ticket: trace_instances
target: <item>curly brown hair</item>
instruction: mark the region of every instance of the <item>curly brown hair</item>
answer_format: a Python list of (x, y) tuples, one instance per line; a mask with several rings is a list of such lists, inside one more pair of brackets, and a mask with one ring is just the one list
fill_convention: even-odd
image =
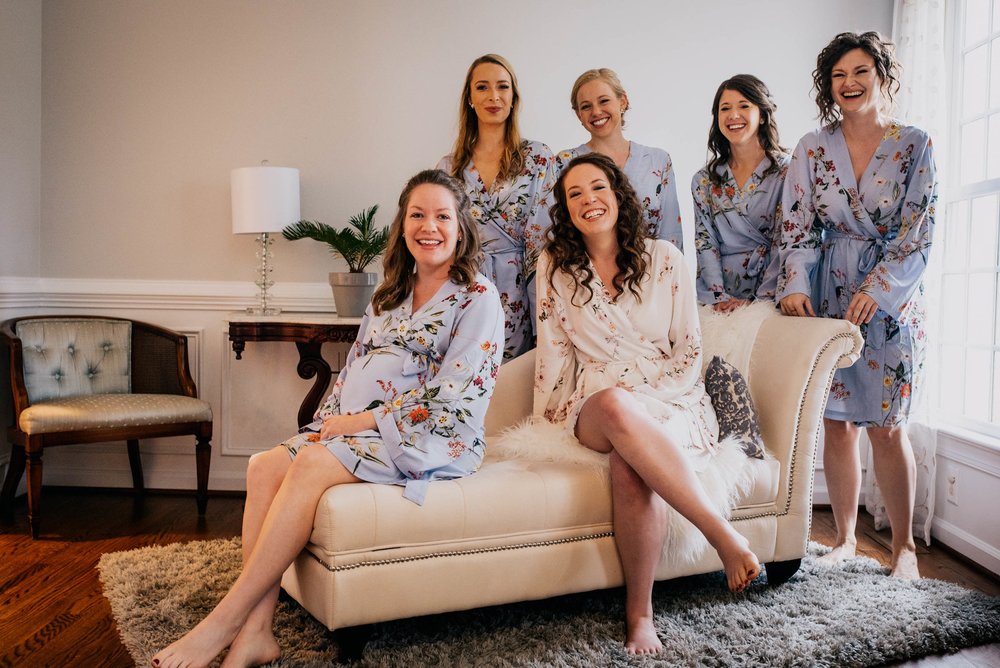
[(876, 72), (879, 78), (882, 90), (890, 109), (894, 102), (894, 96), (900, 88), (899, 78), (901, 66), (896, 57), (893, 43), (875, 30), (862, 33), (846, 32), (838, 34), (818, 55), (816, 68), (813, 72), (813, 87), (819, 112), (818, 116), (823, 124), (837, 125), (841, 118), (841, 114), (834, 100), (832, 90), (832, 71), (837, 62), (849, 51), (859, 48), (873, 58)]
[(555, 204), (549, 209), (552, 223), (548, 231), (546, 249), (551, 259), (547, 278), (551, 284), (557, 269), (572, 277), (574, 282), (574, 292), (571, 301), (575, 305), (576, 294), (582, 286), (590, 293), (580, 306), (590, 302), (595, 292), (591, 284), (594, 277), (583, 236), (573, 223), (568, 208), (564, 181), (574, 168), (583, 164), (592, 164), (604, 172), (615, 195), (618, 207), (618, 216), (615, 229), (619, 248), (616, 257), (617, 273), (612, 282), (617, 291), (629, 290), (641, 301), (639, 284), (645, 275), (650, 258), (644, 242), (649, 235), (642, 207), (628, 178), (612, 159), (602, 154), (594, 152), (578, 156), (569, 162), (562, 171), (554, 187)]
[(712, 109), (712, 123), (709, 134), (708, 146), (710, 157), (707, 167), (710, 181), (717, 185), (722, 183), (722, 178), (716, 170), (728, 161), (731, 155), (731, 146), (719, 127), (719, 106), (722, 95), (726, 90), (732, 90), (744, 96), (746, 100), (758, 107), (761, 119), (757, 132), (757, 139), (771, 163), (765, 174), (780, 171), (780, 157), (788, 151), (781, 146), (776, 120), (774, 116), (777, 106), (764, 82), (751, 74), (737, 74), (721, 83), (714, 97)]
[(470, 200), (462, 184), (442, 170), (431, 169), (421, 171), (408, 181), (399, 198), (398, 210), (390, 227), (388, 245), (383, 259), (384, 279), (373, 295), (372, 304), (375, 315), (397, 307), (413, 290), (416, 278), (414, 257), (410, 252), (403, 237), (403, 226), (410, 197), (416, 188), (423, 185), (436, 185), (446, 188), (454, 197), (459, 234), (454, 260), (449, 270), (449, 277), (457, 284), (468, 287), (475, 283), (476, 276), (483, 259), (479, 232), (470, 210)]
[(521, 138), (518, 122), (520, 103), (520, 94), (516, 75), (510, 63), (503, 57), (497, 54), (486, 54), (474, 60), (468, 69), (460, 99), (459, 114), (459, 131), (452, 153), (452, 176), (461, 180), (464, 169), (472, 157), (475, 146), (479, 138), (478, 116), (471, 108), (471, 93), (472, 77), (475, 69), (479, 64), (488, 63), (499, 65), (507, 71), (511, 80), (512, 104), (505, 126), (504, 148), (497, 177), (500, 182), (509, 182), (522, 173), (526, 164), (527, 142)]

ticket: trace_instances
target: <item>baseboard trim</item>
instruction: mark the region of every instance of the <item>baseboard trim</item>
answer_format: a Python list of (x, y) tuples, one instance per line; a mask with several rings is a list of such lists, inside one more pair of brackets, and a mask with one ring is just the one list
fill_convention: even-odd
[(1000, 575), (1000, 550), (947, 521), (936, 516), (932, 523), (932, 536), (951, 549), (995, 574)]

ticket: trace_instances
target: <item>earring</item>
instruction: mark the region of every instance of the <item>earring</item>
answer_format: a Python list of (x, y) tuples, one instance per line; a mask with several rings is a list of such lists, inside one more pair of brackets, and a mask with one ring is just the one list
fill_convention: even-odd
[(471, 102), (470, 101), (469, 106), (470, 108), (474, 109), (475, 107), (473, 103)]

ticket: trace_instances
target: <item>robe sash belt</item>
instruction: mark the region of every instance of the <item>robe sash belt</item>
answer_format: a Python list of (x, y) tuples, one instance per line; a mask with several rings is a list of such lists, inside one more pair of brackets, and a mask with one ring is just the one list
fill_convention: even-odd
[(859, 259), (858, 268), (860, 272), (867, 276), (884, 256), (889, 242), (889, 240), (879, 237), (870, 237), (861, 235), (849, 234), (830, 229), (826, 229), (826, 238), (829, 240), (835, 240), (846, 239), (863, 242), (867, 244), (866, 248), (861, 252)]

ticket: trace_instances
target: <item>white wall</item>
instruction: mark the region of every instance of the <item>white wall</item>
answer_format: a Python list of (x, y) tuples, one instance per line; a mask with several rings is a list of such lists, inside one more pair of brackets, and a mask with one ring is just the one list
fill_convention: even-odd
[[(720, 80), (738, 72), (755, 73), (768, 83), (779, 104), (778, 120), (786, 146), (816, 124), (810, 79), (817, 51), (839, 30), (891, 29), (892, 0), (760, 0), (750, 5), (662, 0), (610, 4), (593, 0), (487, 3), (452, 0), (348, 2), (344, 0), (6, 0), (0, 3), (0, 284), (0, 315), (33, 312), (103, 313), (149, 320), (191, 334), (198, 387), (217, 414), (211, 488), (243, 489), (246, 455), (292, 433), (295, 408), (309, 383), (296, 377), (294, 345), (249, 343), (243, 361), (235, 362), (226, 337), (226, 314), (252, 301), (253, 240), (231, 235), (228, 180), (231, 168), (257, 164), (263, 159), (302, 170), (302, 216), (336, 224), (376, 201), (387, 223), (404, 180), (448, 151), (454, 139), (459, 89), (469, 61), (488, 51), (504, 54), (516, 68), (523, 95), (522, 130), (558, 151), (587, 139), (568, 106), (569, 87), (587, 67), (616, 68), (631, 98), (627, 136), (642, 143), (665, 147), (674, 159), (682, 212), (690, 236), (690, 177), (703, 164), (712, 95)], [(1000, 538), (972, 500), (1000, 495), (998, 457), (955, 440), (941, 447), (962, 484), (959, 506), (940, 505), (934, 533), (1000, 572)], [(287, 310), (316, 311), (332, 308), (324, 276), (338, 267), (320, 244), (277, 242), (276, 247), (276, 301)], [(130, 486), (130, 476), (121, 445), (60, 447), (46, 453), (45, 483)], [(143, 444), (148, 487), (194, 488), (192, 445), (181, 438)]]

